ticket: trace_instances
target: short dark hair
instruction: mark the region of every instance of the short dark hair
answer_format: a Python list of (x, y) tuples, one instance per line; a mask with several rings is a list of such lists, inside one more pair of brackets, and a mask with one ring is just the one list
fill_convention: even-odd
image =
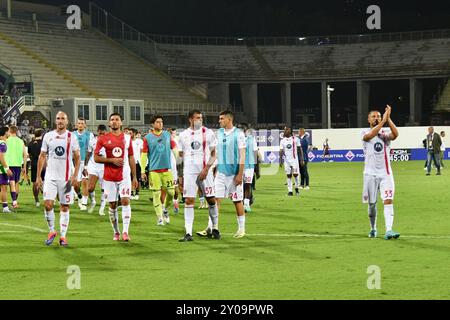
[(83, 117), (78, 117), (78, 121), (83, 121), (86, 125), (86, 119)]
[(133, 132), (134, 135), (137, 135), (138, 132), (137, 129), (133, 128), (128, 129)]
[(231, 118), (232, 119), (234, 119), (234, 115), (232, 111), (228, 110), (224, 110), (226, 111), (222, 111), (220, 114), (220, 116), (227, 116)]
[(191, 110), (188, 115), (189, 120), (190, 119), (193, 118), (194, 115), (198, 114), (202, 114), (202, 112), (200, 110), (196, 109), (192, 110)]
[(0, 136), (5, 136), (6, 134), (9, 130), (9, 128), (7, 127), (0, 127)]
[(164, 123), (164, 119), (162, 115), (157, 115), (159, 114), (155, 115), (151, 118), (151, 122), (149, 123), (154, 124), (158, 119), (162, 119)]
[(102, 124), (98, 126), (97, 131), (107, 131), (107, 129), (106, 125)]
[(117, 116), (119, 117), (121, 121), (123, 120), (122, 117), (123, 116), (119, 113), (112, 113), (109, 118), (110, 121), (112, 117)]
[(34, 133), (36, 139), (37, 138), (42, 137), (42, 136), (44, 132), (44, 130), (39, 128), (40, 129), (36, 129)]

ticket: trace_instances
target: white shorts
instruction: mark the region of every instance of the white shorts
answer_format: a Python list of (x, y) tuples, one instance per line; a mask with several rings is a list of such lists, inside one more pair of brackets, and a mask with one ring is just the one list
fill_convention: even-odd
[(371, 175), (364, 175), (363, 196), (363, 203), (368, 203), (373, 204), (377, 203), (378, 191), (380, 192), (381, 198), (383, 202), (387, 200), (393, 200), (395, 193), (395, 185), (393, 175), (385, 175), (381, 176)]
[(252, 184), (254, 175), (254, 169), (245, 169), (244, 174), (244, 184)]
[(174, 186), (178, 186), (178, 174), (177, 169), (171, 169), (170, 171), (172, 172), (174, 180), (173, 179), (173, 184)]
[(88, 176), (84, 176), (83, 174), (84, 168), (84, 164), (83, 166), (80, 162), (80, 166), (77, 176), (77, 181), (80, 182), (84, 179), (88, 179)]
[(103, 186), (104, 168), (97, 168), (99, 167), (89, 165), (88, 168), (88, 174), (94, 176), (96, 176), (101, 187), (103, 190)]
[(287, 175), (294, 174), (299, 174), (299, 164), (298, 159), (287, 162), (285, 162), (284, 166), (285, 172)]
[(106, 201), (110, 203), (113, 202), (117, 202), (119, 194), (120, 194), (121, 199), (126, 198), (130, 198), (131, 194), (131, 179), (129, 178), (119, 182), (106, 181), (106, 179), (103, 183), (104, 193), (106, 196)]
[(201, 185), (197, 184), (198, 174), (185, 174), (183, 178), (184, 179), (183, 192), (183, 196), (186, 198), (196, 198), (199, 187), (201, 188), (203, 194), (206, 198), (215, 197), (214, 178), (213, 174), (211, 169), (206, 178)]
[(215, 186), (216, 198), (222, 199), (226, 198), (230, 198), (234, 202), (238, 202), (243, 200), (244, 196), (243, 188), (243, 184), (236, 186), (234, 183), (235, 176), (226, 176), (222, 173), (218, 172), (215, 179)]
[(73, 204), (74, 200), (73, 196), (72, 187), (70, 181), (50, 180), (45, 179), (43, 186), (43, 197), (44, 201), (55, 201), (58, 196), (59, 202), (63, 205), (69, 205)]

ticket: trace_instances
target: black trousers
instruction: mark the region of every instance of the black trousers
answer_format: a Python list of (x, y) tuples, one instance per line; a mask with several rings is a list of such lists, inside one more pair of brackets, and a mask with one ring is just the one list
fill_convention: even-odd
[(306, 162), (305, 161), (304, 166), (300, 166), (301, 183), (302, 184), (300, 185), (304, 187), (309, 186), (309, 179), (308, 166), (308, 162)]

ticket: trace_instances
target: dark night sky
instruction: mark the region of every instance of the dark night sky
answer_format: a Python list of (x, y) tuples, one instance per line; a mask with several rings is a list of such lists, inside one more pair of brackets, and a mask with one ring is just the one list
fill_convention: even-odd
[[(308, 1), (296, 0), (183, 0), (95, 0), (94, 2), (143, 32), (178, 35), (249, 36), (287, 36), (362, 33), (377, 32), (367, 30), (366, 25), (367, 15), (366, 10), (369, 5), (376, 4), (380, 6), (382, 11), (382, 32), (401, 31), (450, 28), (450, 1), (425, 0), (395, 0), (387, 1), (365, 0), (312, 0)], [(88, 0), (28, 0), (28, 2), (46, 3), (55, 5), (72, 4), (77, 4), (87, 11)]]

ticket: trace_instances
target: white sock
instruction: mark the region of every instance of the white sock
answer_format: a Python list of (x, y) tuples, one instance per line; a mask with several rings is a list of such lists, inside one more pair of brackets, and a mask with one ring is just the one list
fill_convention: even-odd
[(287, 178), (287, 182), (288, 192), (292, 192), (293, 190), (292, 180), (291, 178)]
[(65, 238), (66, 236), (69, 224), (70, 217), (69, 216), (69, 211), (65, 212), (60, 212), (60, 229), (61, 237)]
[(88, 196), (82, 196), (82, 203), (83, 205), (87, 205), (88, 201)]
[(299, 188), (300, 185), (299, 180), (299, 176), (294, 177), (295, 179), (295, 187), (296, 189)]
[(194, 206), (192, 206), (186, 205), (184, 210), (185, 226), (186, 234), (192, 235), (193, 224), (194, 220)]
[(250, 205), (250, 199), (244, 199), (244, 206), (249, 207)]
[(385, 217), (386, 231), (392, 231), (393, 224), (394, 220), (394, 211), (393, 204), (389, 205), (384, 205), (384, 213)]
[(106, 205), (106, 197), (107, 197), (105, 193), (102, 193), (101, 202), (101, 208), (104, 209)]
[(211, 224), (211, 226), (209, 226), (211, 230), (214, 229), (218, 230), (218, 222), (219, 216), (218, 209), (216, 204), (212, 205), (209, 205), (209, 224)]
[(55, 230), (55, 216), (53, 208), (50, 212), (45, 211), (45, 217), (47, 221), (47, 222), (50, 232), (54, 232)]
[(127, 206), (122, 206), (122, 215), (123, 227), (123, 231), (124, 233), (128, 233), (129, 228), (131, 220), (131, 206), (129, 205)]
[(109, 215), (112, 227), (115, 233), (120, 233), (119, 227), (118, 224), (118, 211), (117, 209), (113, 209), (109, 208)]
[(207, 228), (211, 230), (213, 229), (213, 225), (210, 215), (208, 218), (208, 224)]
[(93, 193), (92, 191), (89, 195), (92, 203), (95, 203), (96, 202), (95, 195), (95, 190)]
[(245, 230), (245, 222), (246, 218), (244, 214), (243, 216), (238, 216), (237, 221), (238, 219), (239, 230)]

